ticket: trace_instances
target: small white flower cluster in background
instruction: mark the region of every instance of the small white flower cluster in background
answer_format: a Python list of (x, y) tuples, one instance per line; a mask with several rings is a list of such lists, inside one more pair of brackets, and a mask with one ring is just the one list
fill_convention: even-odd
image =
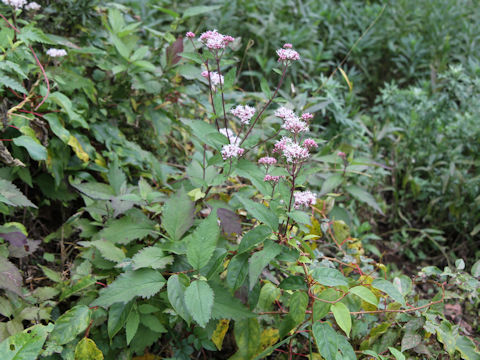
[(247, 105), (244, 106), (240, 105), (236, 106), (238, 107), (233, 108), (230, 112), (235, 116), (239, 118), (241, 123), (244, 125), (248, 124), (255, 113), (256, 109)]
[(316, 202), (316, 195), (310, 191), (297, 191), (295, 192), (294, 193), (294, 200), (295, 198), (294, 207), (297, 209), (301, 207), (302, 206), (308, 207), (315, 204)]
[(46, 54), (51, 57), (63, 57), (67, 55), (67, 53), (64, 49), (60, 49), (50, 48), (51, 49), (47, 50)]
[(29, 3), (25, 6), (26, 11), (27, 10), (29, 10), (36, 11), (41, 9), (41, 5), (35, 2), (31, 2)]
[(220, 75), (216, 72), (212, 72), (204, 71), (200, 74), (204, 77), (208, 79), (208, 78), (210, 74), (210, 81), (212, 89), (213, 90), (215, 91), (217, 85), (222, 84), (222, 86), (224, 82), (224, 78), (223, 75)]
[(6, 5), (11, 6), (17, 10), (23, 8), (27, 2), (26, 0), (2, 0), (2, 2)]

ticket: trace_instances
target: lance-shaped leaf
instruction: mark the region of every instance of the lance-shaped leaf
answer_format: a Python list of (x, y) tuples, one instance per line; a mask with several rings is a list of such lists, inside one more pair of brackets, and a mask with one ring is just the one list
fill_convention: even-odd
[(194, 204), (182, 188), (165, 203), (162, 219), (162, 225), (173, 240), (179, 240), (188, 229), (193, 225), (194, 213)]
[(185, 303), (188, 310), (190, 314), (197, 323), (202, 327), (206, 326), (211, 317), (212, 309), (214, 301), (214, 293), (213, 291), (206, 281), (198, 280), (191, 283), (189, 287), (185, 291)]

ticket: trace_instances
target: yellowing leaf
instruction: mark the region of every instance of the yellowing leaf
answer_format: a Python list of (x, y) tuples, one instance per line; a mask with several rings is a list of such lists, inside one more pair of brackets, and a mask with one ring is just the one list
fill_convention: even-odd
[(87, 162), (89, 161), (89, 157), (88, 155), (83, 149), (77, 138), (76, 138), (72, 135), (71, 135), (68, 141), (68, 145), (73, 149), (78, 158), (80, 158), (83, 162)]
[(263, 351), (269, 347), (275, 344), (279, 339), (279, 330), (274, 328), (266, 328), (262, 333), (260, 339), (259, 353)]
[(75, 348), (75, 360), (103, 360), (104, 358), (103, 353), (99, 350), (94, 341), (88, 338), (82, 338)]
[(229, 320), (227, 319), (221, 319), (217, 325), (217, 326), (213, 334), (211, 339), (212, 341), (216, 346), (218, 350), (221, 350), (222, 348), (223, 341), (226, 333), (227, 333), (229, 326)]
[(338, 68), (342, 75), (345, 80), (346, 81), (350, 91), (350, 93), (353, 89), (353, 85), (350, 81), (347, 75), (342, 68), (338, 67), (340, 68)]

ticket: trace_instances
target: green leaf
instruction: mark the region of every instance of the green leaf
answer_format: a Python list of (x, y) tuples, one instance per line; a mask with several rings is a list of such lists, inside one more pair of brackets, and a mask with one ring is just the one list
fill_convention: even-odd
[(373, 196), (369, 193), (363, 189), (355, 185), (350, 185), (345, 188), (346, 191), (359, 200), (366, 203), (370, 206), (372, 207), (381, 214), (383, 215), (383, 213)]
[(314, 321), (320, 320), (327, 315), (330, 310), (331, 302), (335, 301), (341, 297), (340, 293), (335, 290), (336, 289), (331, 288), (327, 288), (318, 295), (317, 297), (322, 300), (326, 300), (330, 302), (324, 302), (316, 300), (313, 307), (313, 313)]
[(183, 14), (183, 19), (207, 13), (220, 9), (223, 6), (219, 5), (216, 5), (212, 6), (196, 6), (188, 7), (184, 13)]
[(94, 341), (88, 338), (84, 337), (77, 345), (75, 349), (75, 355), (74, 360), (103, 360), (104, 358), (103, 353), (99, 350)]
[(27, 90), (24, 87), (21, 83), (14, 79), (1, 72), (0, 73), (0, 83), (1, 85), (16, 91), (24, 94), (28, 94)]
[(140, 317), (137, 310), (136, 305), (134, 305), (127, 318), (126, 323), (125, 329), (126, 331), (126, 340), (128, 346), (137, 332), (140, 322)]
[(401, 351), (403, 352), (410, 349), (414, 348), (421, 343), (422, 337), (418, 334), (410, 333), (406, 333), (403, 337), (401, 341)]
[(211, 317), (212, 309), (214, 301), (214, 293), (213, 291), (206, 281), (199, 280), (192, 282), (185, 292), (185, 304), (190, 314), (197, 323), (202, 327), (206, 326)]
[(142, 217), (125, 216), (120, 219), (111, 221), (98, 233), (98, 237), (109, 241), (116, 244), (127, 244), (134, 240), (141, 239), (153, 234), (155, 230), (155, 223), (142, 214)]
[(51, 334), (50, 338), (56, 342), (61, 345), (66, 344), (75, 339), (77, 335), (85, 331), (89, 324), (91, 317), (91, 311), (88, 306), (84, 305), (77, 305), (72, 308), (59, 317), (55, 322), (55, 326)]
[(98, 249), (103, 258), (118, 263), (122, 261), (125, 257), (124, 252), (119, 248), (109, 241), (105, 240), (97, 240), (95, 241), (91, 241), (90, 244), (97, 249)]
[(167, 330), (161, 322), (157, 316), (149, 314), (145, 315), (141, 315), (141, 324), (147, 327), (151, 330), (156, 332), (161, 333), (167, 332)]
[(204, 61), (202, 57), (198, 54), (193, 52), (183, 52), (179, 54), (182, 58), (186, 59), (191, 60), (198, 64), (199, 65), (203, 65)]
[(127, 272), (122, 274), (112, 283), (107, 287), (100, 290), (100, 296), (92, 304), (92, 306), (100, 306), (107, 307), (117, 302), (127, 303), (135, 297), (149, 298), (157, 293), (165, 284), (165, 280), (159, 271), (151, 269), (146, 268)]
[(23, 147), (27, 150), (30, 156), (34, 160), (39, 161), (47, 159), (47, 149), (42, 145), (29, 136), (23, 135), (13, 139), (13, 143), (18, 146)]
[(184, 274), (179, 275), (175, 274), (168, 278), (167, 287), (167, 293), (169, 301), (176, 313), (186, 321), (189, 326), (192, 319), (189, 313), (185, 303), (185, 291), (188, 286), (188, 279)]
[(220, 231), (217, 220), (216, 212), (213, 212), (207, 219), (203, 220), (197, 228), (196, 228), (187, 244), (187, 259), (194, 269), (200, 269), (207, 264), (215, 250)]
[(62, 292), (60, 296), (59, 301), (62, 301), (88, 287), (94, 284), (95, 284), (96, 280), (89, 274), (71, 285), (70, 287), (66, 286), (62, 287)]
[(173, 240), (179, 240), (188, 229), (193, 225), (194, 213), (194, 204), (182, 188), (165, 203), (162, 219), (162, 225)]
[(236, 69), (237, 68), (233, 67), (226, 73), (224, 79), (224, 83), (223, 90), (225, 91), (230, 89), (233, 88), (236, 76)]
[(320, 193), (321, 195), (326, 194), (330, 192), (334, 189), (338, 187), (343, 181), (343, 176), (340, 174), (333, 174), (326, 179), (322, 185), (322, 187)]
[(309, 303), (309, 299), (308, 295), (304, 292), (296, 291), (292, 296), (290, 300), (289, 307), (289, 314), (294, 321), (296, 325), (300, 324), (304, 320), (306, 311)]
[(86, 183), (76, 184), (72, 183), (71, 185), (84, 195), (95, 200), (109, 200), (111, 199), (116, 195), (112, 187), (106, 184), (95, 182), (84, 182)]
[(37, 359), (39, 356), (48, 334), (53, 329), (53, 324), (49, 324), (48, 326), (40, 325), (36, 325), (14, 335), (9, 337), (0, 343), (0, 352), (2, 360), (30, 360)]
[(320, 353), (325, 360), (336, 360), (336, 356), (338, 352), (338, 341), (336, 332), (332, 328), (331, 326), (326, 323), (315, 322), (312, 328), (313, 333), (317, 347)]
[(392, 347), (387, 348), (389, 349), (392, 354), (395, 358), (397, 360), (404, 360), (406, 359), (404, 355), (399, 351), (396, 349)]
[(375, 279), (372, 283), (371, 285), (375, 288), (385, 293), (391, 297), (392, 299), (401, 304), (404, 306), (406, 305), (404, 297), (392, 283), (386, 280), (382, 279)]
[(358, 296), (363, 300), (377, 307), (378, 307), (378, 300), (371, 290), (363, 286), (357, 286), (350, 289), (349, 288), (349, 292)]
[(126, 304), (120, 303), (116, 303), (111, 306), (108, 312), (108, 324), (107, 329), (109, 338), (111, 339), (122, 329), (126, 322), (131, 310), (133, 306), (133, 302), (130, 302)]
[(473, 277), (480, 277), (480, 260), (479, 260), (475, 262), (471, 269), (471, 273)]
[(254, 254), (250, 257), (249, 266), (249, 285), (250, 291), (254, 287), (262, 271), (281, 251), (282, 247), (272, 241), (266, 241), (265, 244), (264, 249)]
[(272, 234), (271, 229), (264, 225), (260, 225), (255, 227), (243, 235), (242, 239), (237, 251), (237, 254), (240, 254), (250, 250), (254, 247), (263, 242), (266, 238)]
[(275, 300), (278, 300), (282, 293), (280, 289), (275, 285), (268, 281), (261, 288), (259, 297), (256, 306), (258, 310), (264, 311), (268, 311), (272, 310), (272, 305)]
[[(337, 334), (337, 344), (339, 349), (342, 353), (342, 355), (341, 359), (344, 360), (357, 360), (357, 357), (354, 350), (353, 349), (352, 345), (349, 343), (345, 337), (339, 334)], [(339, 358), (338, 354), (336, 358)]]
[(230, 289), (235, 290), (242, 286), (248, 274), (248, 262), (250, 258), (250, 253), (244, 253), (242, 254), (238, 254), (233, 257), (230, 261), (227, 272), (226, 284)]
[(267, 99), (270, 99), (272, 95), (268, 82), (264, 77), (263, 77), (262, 76), (260, 84), (263, 95), (264, 94)]
[(235, 322), (234, 331), (235, 340), (238, 348), (237, 354), (236, 352), (232, 358), (233, 359), (251, 359), (256, 354), (260, 344), (260, 340), (261, 334), (260, 326), (256, 317), (251, 319), (240, 320)]
[(335, 269), (331, 268), (324, 267), (320, 267), (313, 270), (312, 276), (319, 284), (327, 286), (348, 286), (347, 278), (339, 271)]
[(345, 332), (347, 336), (349, 336), (351, 329), (352, 325), (351, 316), (349, 310), (347, 306), (341, 302), (337, 302), (331, 306), (331, 310), (333, 313), (335, 319), (340, 328)]
[(460, 352), (463, 359), (466, 360), (480, 360), (480, 352), (477, 350), (475, 345), (473, 341), (469, 338), (465, 336), (459, 336), (456, 341), (456, 346), (455, 344), (456, 349)]
[(256, 315), (243, 305), (241, 301), (237, 298), (233, 297), (226, 289), (220, 286), (214, 286), (213, 288), (215, 296), (214, 299), (214, 304), (212, 310), (212, 319), (232, 319), (236, 321), (247, 318), (255, 317)]
[(272, 210), (268, 208), (264, 205), (253, 201), (249, 199), (247, 199), (237, 196), (237, 198), (242, 204), (250, 215), (269, 226), (272, 230), (277, 231), (278, 227), (279, 220)]
[(27, 206), (37, 208), (37, 206), (32, 203), (29, 199), (25, 197), (21, 191), (11, 182), (0, 178), (0, 194), (8, 201), (4, 201), (9, 205), (14, 206)]
[(135, 270), (141, 268), (150, 267), (154, 269), (162, 269), (173, 262), (174, 259), (172, 255), (166, 256), (165, 254), (159, 247), (153, 246), (149, 246), (151, 247), (146, 247), (141, 250), (133, 257), (132, 261), (133, 269)]

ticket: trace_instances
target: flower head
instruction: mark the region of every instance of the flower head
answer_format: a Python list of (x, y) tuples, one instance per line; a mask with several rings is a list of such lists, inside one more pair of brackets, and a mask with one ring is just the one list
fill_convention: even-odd
[(346, 154), (344, 152), (340, 151), (337, 153), (337, 157), (338, 156), (344, 159), (346, 158)]
[(275, 158), (271, 157), (263, 157), (258, 160), (259, 165), (260, 164), (267, 165), (273, 165), (277, 163), (277, 160)]
[(291, 61), (299, 60), (300, 58), (299, 53), (296, 51), (290, 48), (281, 48), (283, 49), (278, 49), (276, 52), (279, 57), (278, 62), (286, 61), (290, 60)]
[(303, 113), (301, 116), (302, 120), (307, 121), (313, 118), (313, 115), (310, 113)]
[(310, 149), (314, 148), (318, 148), (318, 144), (313, 139), (309, 138), (304, 140), (303, 145), (304, 147), (310, 150)]
[(265, 174), (264, 180), (265, 182), (270, 181), (275, 182), (273, 183), (278, 183), (279, 181), (283, 176), (273, 176), (269, 174), (267, 174), (266, 176)]
[(219, 84), (223, 84), (224, 83), (224, 79), (223, 75), (219, 75), (217, 72), (213, 72), (203, 71), (201, 74), (203, 77), (208, 78), (210, 77), (210, 81), (212, 89), (215, 90), (217, 85)]
[(255, 108), (251, 107), (252, 106), (244, 105), (246, 106), (239, 105), (231, 110), (230, 112), (235, 116), (239, 118), (241, 123), (245, 125), (249, 124), (250, 120), (253, 116), (255, 112)]
[(210, 49), (223, 49), (230, 43), (234, 41), (233, 37), (227, 35), (223, 35), (217, 32), (217, 30), (212, 30), (214, 31), (209, 31), (202, 33), (199, 39), (199, 41), (203, 43), (205, 45)]
[(295, 199), (294, 203), (294, 207), (297, 209), (301, 207), (302, 206), (308, 207), (315, 204), (316, 202), (316, 195), (310, 191), (306, 191), (300, 192), (302, 191), (297, 191), (295, 192), (294, 193), (294, 199)]
[(284, 49), (291, 49), (292, 48), (292, 44), (290, 43), (285, 43), (283, 46)]
[(286, 142), (285, 147), (283, 150), (283, 155), (286, 158), (287, 162), (294, 163), (299, 163), (305, 161), (310, 155), (310, 154), (307, 148), (303, 147), (289, 139), (287, 140), (290, 140)]
[(16, 11), (17, 10), (24, 7), (27, 2), (26, 0), (2, 0), (2, 2), (6, 5), (7, 5), (14, 7)]
[(64, 49), (60, 49), (50, 48), (51, 49), (47, 50), (46, 54), (50, 56), (51, 57), (63, 57), (67, 55), (67, 53)]
[(276, 110), (275, 109), (274, 115), (284, 120), (288, 118), (293, 117), (295, 116), (294, 111), (290, 109), (282, 106)]
[(305, 132), (309, 130), (308, 128), (308, 124), (305, 122), (301, 120), (296, 116), (292, 116), (285, 119), (285, 123), (281, 127), (293, 133), (297, 134), (301, 132)]
[(31, 10), (36, 11), (41, 9), (41, 5), (35, 2), (31, 2), (29, 3), (25, 6), (26, 11), (27, 10)]
[(221, 152), (222, 156), (224, 160), (232, 158), (241, 156), (244, 152), (244, 149), (241, 148), (235, 144), (229, 144), (223, 146)]
[(195, 33), (194, 33), (190, 31), (186, 33), (186, 37), (189, 38), (194, 38), (196, 36)]

